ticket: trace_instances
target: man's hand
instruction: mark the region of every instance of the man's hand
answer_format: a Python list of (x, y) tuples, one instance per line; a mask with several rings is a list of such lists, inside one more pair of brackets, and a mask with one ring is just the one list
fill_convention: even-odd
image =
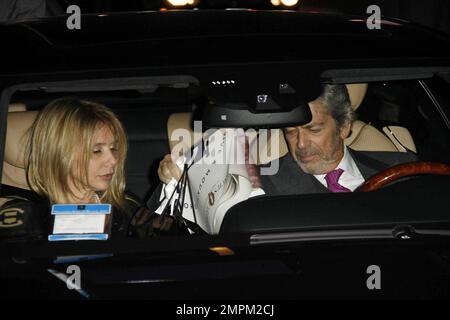
[(174, 178), (178, 181), (180, 179), (182, 172), (172, 159), (172, 158), (171, 154), (167, 154), (161, 161), (158, 168), (158, 175), (160, 180), (164, 183), (169, 183), (172, 178)]

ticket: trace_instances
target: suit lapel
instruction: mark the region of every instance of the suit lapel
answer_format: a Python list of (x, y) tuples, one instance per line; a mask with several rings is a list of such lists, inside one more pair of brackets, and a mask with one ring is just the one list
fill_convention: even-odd
[(279, 168), (280, 168), (279, 172), (271, 178), (272, 184), (277, 190), (279, 194), (294, 194), (317, 193), (329, 192), (329, 190), (316, 179), (313, 175), (303, 172), (298, 165), (289, 154), (280, 160)]
[(327, 188), (322, 184), (311, 174), (307, 174), (302, 171), (300, 172), (309, 180), (307, 183), (305, 178), (305, 184), (302, 186), (304, 190), (303, 193), (328, 193), (330, 192), (328, 188)]
[(364, 179), (366, 180), (374, 175), (380, 171), (389, 167), (389, 165), (385, 163), (370, 157), (364, 154), (364, 152), (356, 151), (350, 148), (348, 149), (354, 160)]

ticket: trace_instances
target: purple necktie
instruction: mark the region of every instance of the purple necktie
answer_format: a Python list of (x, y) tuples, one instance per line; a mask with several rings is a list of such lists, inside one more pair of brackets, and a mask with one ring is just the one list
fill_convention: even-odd
[(326, 174), (325, 179), (326, 180), (328, 189), (332, 192), (351, 192), (351, 190), (339, 184), (338, 181), (340, 177), (344, 171), (343, 169), (336, 169)]

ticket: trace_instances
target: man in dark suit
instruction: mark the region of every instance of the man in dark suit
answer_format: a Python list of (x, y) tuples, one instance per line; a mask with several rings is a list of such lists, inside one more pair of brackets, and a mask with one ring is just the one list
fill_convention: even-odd
[[(272, 175), (260, 175), (262, 187), (267, 195), (278, 195), (333, 192), (349, 192), (353, 191), (371, 176), (382, 170), (401, 163), (417, 161), (417, 157), (413, 153), (391, 152), (361, 152), (355, 151), (345, 146), (344, 139), (348, 137), (355, 115), (350, 103), (349, 95), (345, 85), (324, 85), (323, 94), (315, 100), (309, 103), (312, 115), (312, 121), (300, 126), (284, 128), (284, 133), (289, 150), (288, 154), (279, 160), (279, 171)], [(159, 164), (158, 174), (161, 181), (167, 183), (173, 177), (179, 179), (181, 172), (172, 160), (171, 155), (167, 155)]]
[(278, 195), (331, 192), (348, 192), (353, 191), (366, 180), (378, 172), (400, 163), (417, 161), (417, 157), (413, 153), (391, 152), (358, 152), (345, 146), (344, 139), (348, 137), (355, 116), (350, 104), (349, 96), (345, 85), (324, 85), (324, 91), (320, 97), (309, 103), (313, 119), (307, 124), (295, 127), (284, 128), (284, 133), (289, 150), (288, 154), (279, 160), (279, 171), (274, 175), (262, 175), (261, 180), (263, 188), (268, 195)]
[[(261, 180), (264, 190), (267, 195), (281, 195), (331, 192), (328, 188), (319, 181), (314, 175), (305, 173), (297, 164), (290, 154), (289, 154), (280, 159), (279, 166), (279, 170), (277, 174), (269, 176), (261, 176)], [(375, 152), (371, 151), (365, 152), (357, 151), (347, 148), (357, 166), (364, 180), (366, 180), (380, 171), (401, 163), (417, 161), (417, 157), (413, 153), (393, 152)]]

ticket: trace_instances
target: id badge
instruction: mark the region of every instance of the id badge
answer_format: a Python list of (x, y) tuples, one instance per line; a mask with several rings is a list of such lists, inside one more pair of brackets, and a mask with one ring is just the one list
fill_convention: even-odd
[(52, 206), (51, 214), (54, 216), (53, 233), (47, 237), (49, 241), (82, 240), (107, 240), (109, 237), (111, 226), (111, 204), (56, 204)]

